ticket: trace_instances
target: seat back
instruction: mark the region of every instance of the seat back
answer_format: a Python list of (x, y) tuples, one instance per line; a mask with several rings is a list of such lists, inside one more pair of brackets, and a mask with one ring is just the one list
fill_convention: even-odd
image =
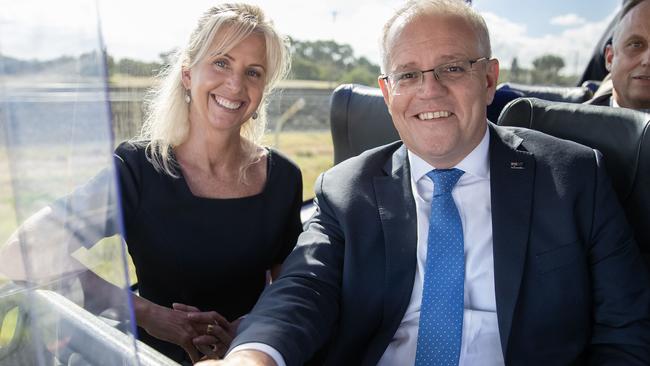
[(628, 109), (579, 104), (552, 102), (534, 98), (520, 98), (509, 103), (503, 110), (498, 120), (499, 125), (524, 127), (536, 130), (561, 138), (574, 141), (599, 150), (604, 154), (606, 168), (619, 198), (626, 212), (628, 220), (634, 229), (635, 236), (647, 259), (650, 254), (650, 114)]
[(398, 140), (399, 136), (393, 125), (391, 117), (386, 106), (380, 89), (352, 84), (343, 84), (335, 89), (331, 97), (330, 112), (330, 125), (334, 148), (334, 164), (355, 156), (368, 149), (383, 145)]
[(509, 91), (514, 91), (522, 93), (526, 97), (533, 97), (551, 101), (574, 103), (581, 103), (590, 99), (593, 95), (593, 91), (586, 86), (569, 87), (555, 86), (544, 86), (520, 84), (507, 82), (498, 85), (496, 90)]
[[(330, 110), (330, 124), (334, 147), (334, 163), (336, 164), (350, 157), (355, 156), (368, 149), (389, 143), (398, 140), (399, 136), (393, 125), (391, 117), (386, 106), (380, 89), (376, 88), (353, 84), (343, 84), (334, 91), (331, 99)], [(535, 96), (541, 96), (551, 100), (562, 100), (579, 103), (589, 98), (592, 94), (587, 88), (543, 87), (522, 86), (514, 84), (501, 84), (497, 90), (492, 104), (487, 107), (487, 115), (489, 120), (496, 121), (501, 111), (506, 104), (519, 97), (525, 96), (531, 93)]]

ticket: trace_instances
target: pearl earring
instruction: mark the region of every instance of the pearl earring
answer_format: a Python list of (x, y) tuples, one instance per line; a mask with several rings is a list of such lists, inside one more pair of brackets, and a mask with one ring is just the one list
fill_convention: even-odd
[(189, 89), (187, 90), (186, 91), (184, 99), (187, 104), (190, 104), (191, 100), (190, 92)]

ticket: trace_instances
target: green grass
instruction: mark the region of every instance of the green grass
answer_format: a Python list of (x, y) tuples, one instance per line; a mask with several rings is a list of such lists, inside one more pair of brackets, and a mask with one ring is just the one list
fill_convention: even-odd
[(16, 229), (16, 220), (14, 202), (14, 197), (12, 189), (11, 178), (8, 158), (5, 150), (0, 148), (0, 247), (8, 239), (10, 234)]
[[(279, 134), (278, 145), (274, 147), (281, 151), (295, 162), (300, 167), (303, 177), (303, 199), (308, 199), (313, 198), (314, 194), (313, 187), (316, 179), (320, 173), (332, 167), (333, 163), (333, 148), (330, 131), (318, 131), (296, 132), (290, 131)], [(267, 134), (263, 142), (267, 145), (274, 146), (275, 140), (274, 134)]]
[[(121, 236), (116, 235), (101, 240), (89, 249), (81, 248), (76, 251), (73, 256), (87, 267), (104, 279), (113, 284), (124, 289), (126, 282), (125, 275), (122, 269), (121, 252)], [(130, 284), (137, 282), (134, 266), (131, 257), (127, 254), (127, 264)]]
[(57, 198), (68, 193), (77, 186), (82, 184), (92, 177), (103, 167), (108, 165), (111, 161), (108, 146), (104, 149), (96, 144), (77, 144), (73, 151), (69, 145), (40, 145), (29, 147), (13, 147), (10, 157), (5, 149), (0, 148), (0, 246), (5, 243), (9, 236), (17, 228), (17, 222), (22, 221)]
[(15, 335), (16, 325), (18, 317), (18, 312), (19, 310), (16, 306), (5, 314), (0, 314), (4, 318), (0, 318), (0, 348), (1, 348), (9, 344), (9, 342), (13, 339)]

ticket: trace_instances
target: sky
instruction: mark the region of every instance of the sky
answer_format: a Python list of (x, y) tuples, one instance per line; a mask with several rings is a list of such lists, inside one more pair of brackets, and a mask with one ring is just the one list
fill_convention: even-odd
[[(0, 53), (14, 57), (47, 59), (98, 45), (100, 33), (110, 55), (116, 58), (133, 58), (145, 61), (157, 61), (159, 54), (184, 44), (198, 17), (216, 2), (203, 0), (187, 0), (172, 2), (148, 0), (0, 0)], [(566, 63), (565, 73), (580, 72), (591, 55), (598, 39), (620, 5), (621, 0), (517, 0), (474, 0), (474, 5), (484, 17), (490, 30), (494, 55), (508, 69), (515, 55), (520, 65), (529, 66), (534, 58), (546, 53), (552, 53), (562, 56)], [(379, 62), (378, 40), (383, 24), (404, 0), (248, 0), (263, 7), (280, 32), (299, 40), (333, 39), (337, 42), (351, 44), (357, 56), (364, 56), (374, 62)]]

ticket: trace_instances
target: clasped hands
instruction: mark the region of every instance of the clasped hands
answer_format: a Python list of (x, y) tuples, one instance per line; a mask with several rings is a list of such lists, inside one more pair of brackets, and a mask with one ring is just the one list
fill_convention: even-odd
[[(225, 318), (215, 311), (202, 312), (197, 308), (193, 306), (177, 303), (173, 303), (173, 309), (177, 311), (184, 312), (197, 335), (192, 338), (192, 343), (195, 348), (208, 358), (223, 358), (236, 334), (237, 327), (242, 318), (229, 322)], [(193, 362), (197, 362), (199, 357), (194, 357), (190, 354)]]
[(151, 310), (142, 326), (152, 336), (178, 345), (184, 349), (194, 363), (206, 358), (214, 359), (223, 357), (227, 351), (234, 337), (241, 318), (229, 323), (225, 318), (215, 311), (203, 312), (193, 306), (177, 303), (173, 303), (172, 309), (156, 305)]

